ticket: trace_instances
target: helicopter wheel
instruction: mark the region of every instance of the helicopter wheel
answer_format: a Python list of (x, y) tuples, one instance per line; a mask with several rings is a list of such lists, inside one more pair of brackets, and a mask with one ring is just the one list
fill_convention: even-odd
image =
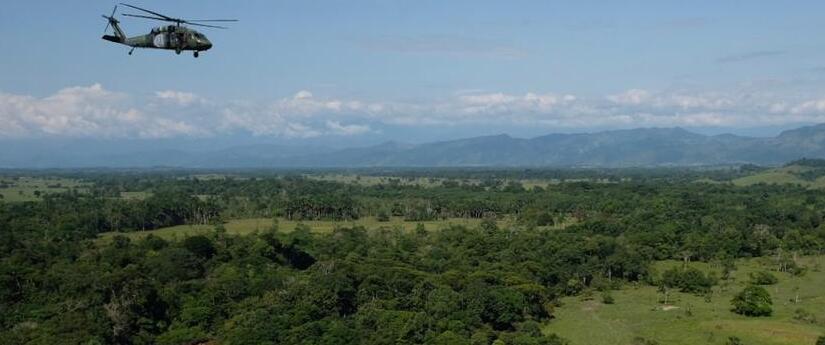
[(180, 49), (176, 49), (176, 54), (179, 55), (181, 54), (181, 50)]
[(199, 52), (197, 51), (195, 51), (193, 55), (194, 55), (195, 58), (198, 58), (199, 56)]

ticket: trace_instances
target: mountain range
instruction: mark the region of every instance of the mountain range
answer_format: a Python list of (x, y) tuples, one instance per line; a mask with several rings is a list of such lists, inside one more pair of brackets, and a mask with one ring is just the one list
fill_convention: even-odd
[(531, 138), (516, 138), (506, 135), (485, 136), (420, 144), (407, 144), (391, 142), (365, 147), (338, 149), (326, 147), (262, 144), (203, 150), (162, 147), (142, 147), (139, 143), (123, 148), (101, 142), (81, 144), (22, 142), (5, 142), (0, 145), (0, 168), (142, 167), (223, 168), (418, 167), (487, 167), (504, 166), (537, 167), (550, 166), (554, 167), (587, 166), (597, 167), (692, 166), (748, 163), (762, 165), (777, 165), (800, 158), (825, 158), (825, 123), (785, 131), (774, 137), (748, 137), (729, 134), (713, 135), (702, 135), (680, 128), (645, 128), (572, 134), (552, 134)]

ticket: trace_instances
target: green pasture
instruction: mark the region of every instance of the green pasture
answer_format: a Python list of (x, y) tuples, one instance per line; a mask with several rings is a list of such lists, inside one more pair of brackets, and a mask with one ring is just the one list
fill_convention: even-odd
[(804, 179), (798, 175), (817, 168), (792, 165), (785, 167), (763, 171), (756, 174), (735, 179), (731, 182), (738, 186), (749, 186), (757, 184), (783, 184), (796, 185), (811, 188), (825, 188), (825, 176), (816, 179), (812, 181)]
[[(825, 256), (800, 258), (799, 262), (808, 268), (807, 273), (798, 278), (786, 273), (770, 272), (779, 278), (779, 284), (766, 286), (773, 299), (773, 315), (768, 317), (746, 317), (731, 312), (730, 299), (748, 284), (750, 272), (771, 270), (774, 266), (769, 258), (750, 259), (737, 261), (737, 270), (730, 281), (720, 281), (720, 285), (715, 287), (709, 302), (704, 296), (675, 292), (670, 293), (668, 306), (661, 303), (662, 295), (655, 287), (644, 284), (632, 285), (611, 293), (615, 300), (615, 304), (604, 304), (598, 292), (594, 293), (592, 298), (577, 296), (562, 299), (562, 306), (556, 309), (556, 318), (549, 322), (545, 328), (547, 333), (555, 333), (570, 340), (572, 345), (634, 345), (647, 343), (639, 342), (641, 338), (664, 345), (727, 344), (729, 337), (739, 337), (744, 345), (796, 345), (815, 344), (817, 337), (825, 334), (825, 273), (820, 270), (825, 261)], [(795, 319), (794, 315), (799, 308), (815, 316), (816, 322)], [(669, 266), (682, 265), (682, 262), (657, 262), (655, 270), (660, 272)], [(708, 271), (722, 271), (707, 264), (690, 263), (695, 267)], [(798, 293), (800, 303), (794, 303)]]
[[(436, 187), (442, 185), (445, 181), (449, 181), (452, 179), (441, 178), (419, 177), (414, 178), (404, 177), (382, 176), (372, 176), (341, 174), (324, 174), (320, 175), (305, 175), (310, 179), (368, 186), (396, 183), (403, 186)], [(511, 181), (521, 183), (524, 188), (529, 190), (535, 187), (547, 188), (549, 186), (559, 184), (566, 181), (556, 179), (507, 179), (502, 182), (504, 186)], [(464, 184), (479, 184), (483, 181), (476, 179), (453, 179), (452, 181), (458, 182)], [(589, 181), (592, 181), (588, 179), (570, 179), (566, 182)], [(608, 182), (605, 180), (600, 180), (594, 182)]]
[(42, 198), (37, 194), (43, 195), (53, 193), (65, 192), (71, 189), (84, 190), (87, 185), (77, 180), (62, 178), (36, 177), (0, 177), (0, 195), (2, 195), (2, 201), (11, 202), (37, 201)]
[(304, 176), (309, 179), (359, 185), (366, 186), (372, 186), (382, 184), (387, 184), (396, 183), (405, 186), (411, 186), (432, 187), (441, 185), (443, 181), (448, 180), (441, 178), (417, 177), (413, 178), (385, 176), (370, 176), (350, 174), (309, 174)]

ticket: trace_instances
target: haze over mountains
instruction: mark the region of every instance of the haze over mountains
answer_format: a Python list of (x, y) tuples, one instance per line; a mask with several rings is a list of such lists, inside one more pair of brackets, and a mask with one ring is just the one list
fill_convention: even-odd
[(775, 165), (801, 158), (825, 158), (825, 123), (785, 131), (774, 137), (760, 138), (724, 134), (711, 136), (694, 133), (681, 128), (646, 128), (575, 134), (552, 134), (526, 139), (511, 137), (507, 135), (485, 136), (413, 145), (393, 142), (358, 148), (337, 149), (328, 147), (257, 144), (210, 150), (199, 150), (193, 147), (173, 148), (158, 144), (147, 146), (137, 142), (126, 145), (98, 141), (82, 143), (50, 142), (6, 142), (0, 145), (0, 168), (153, 167), (211, 168), (282, 168), (305, 167), (411, 167), (548, 166), (561, 167), (572, 166), (616, 167), (639, 166), (690, 166), (747, 163), (766, 165)]

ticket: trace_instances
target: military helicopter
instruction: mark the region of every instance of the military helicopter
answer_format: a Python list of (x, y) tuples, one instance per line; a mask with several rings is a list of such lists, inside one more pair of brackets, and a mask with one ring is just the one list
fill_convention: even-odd
[[(174, 50), (178, 55), (183, 51), (192, 51), (195, 58), (199, 57), (199, 52), (208, 50), (213, 46), (205, 35), (181, 24), (222, 29), (228, 29), (222, 26), (202, 24), (208, 22), (236, 22), (236, 19), (221, 19), (189, 20), (174, 18), (129, 4), (120, 3), (124, 6), (147, 13), (153, 16), (137, 14), (121, 14), (125, 16), (170, 22), (175, 24), (153, 28), (149, 34), (131, 37), (127, 37), (120, 27), (119, 22), (114, 16), (117, 9), (116, 5), (109, 16), (101, 15), (108, 20), (102, 39), (132, 47), (128, 54), (132, 55), (135, 48), (144, 48)], [(114, 35), (106, 34), (111, 25)]]

